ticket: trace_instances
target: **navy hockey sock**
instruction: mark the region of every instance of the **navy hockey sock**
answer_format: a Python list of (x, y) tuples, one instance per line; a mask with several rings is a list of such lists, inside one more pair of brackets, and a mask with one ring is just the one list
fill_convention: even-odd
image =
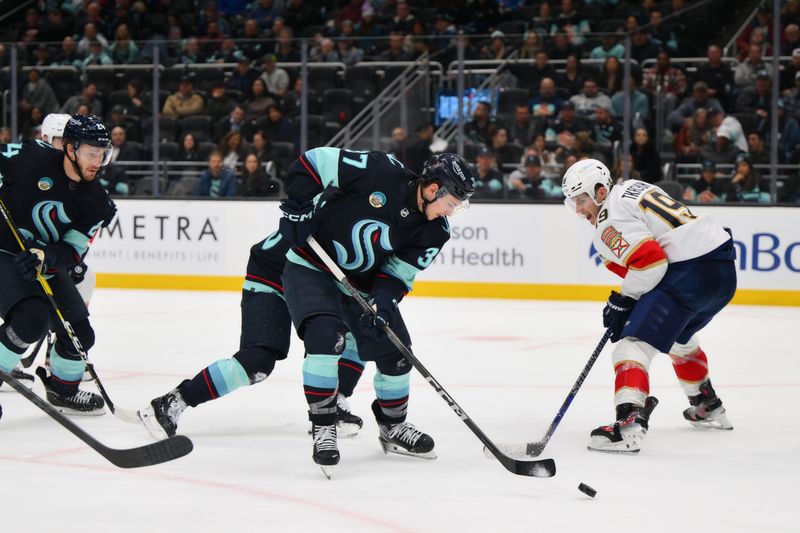
[(338, 364), (339, 387), (338, 391), (346, 397), (350, 397), (362, 375), (365, 366), (358, 356), (355, 339), (350, 332), (346, 337), (346, 344), (345, 349), (340, 358)]

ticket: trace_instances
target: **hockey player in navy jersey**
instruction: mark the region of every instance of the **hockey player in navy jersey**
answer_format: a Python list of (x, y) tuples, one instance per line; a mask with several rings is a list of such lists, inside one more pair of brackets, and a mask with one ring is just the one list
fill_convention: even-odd
[[(421, 176), (416, 176), (391, 154), (381, 152), (362, 152), (325, 147), (312, 149), (302, 154), (288, 169), (288, 199), (282, 203), (281, 232), (292, 244), (282, 278), (290, 315), (308, 354), (303, 365), (303, 381), (313, 432), (313, 460), (325, 469), (339, 462), (336, 425), (337, 361), (347, 349), (347, 332), (355, 336), (362, 359), (375, 361), (377, 369), (374, 380), (376, 399), (371, 406), (379, 427), (379, 438), (384, 451), (435, 459), (433, 438), (406, 422), (411, 366), (386, 336), (383, 327), (390, 326), (407, 346), (411, 342), (397, 305), (411, 288), (416, 274), (430, 265), (450, 236), (447, 217), (466, 207), (475, 185), (467, 162), (454, 154), (435, 155), (427, 161)], [(305, 241), (312, 234), (353, 283), (375, 305), (376, 315), (364, 315), (358, 304), (340, 287)]]
[[(179, 418), (187, 406), (195, 407), (228, 394), (239, 388), (261, 382), (270, 375), (276, 362), (287, 358), (291, 334), (291, 321), (287, 309), (280, 277), (284, 267), (289, 244), (277, 231), (251, 247), (245, 280), (242, 288), (241, 311), (241, 333), (239, 350), (231, 358), (219, 360), (206, 367), (191, 379), (185, 380), (169, 393), (154, 399), (138, 414), (154, 438), (161, 439), (175, 435)], [(351, 412), (348, 401), (363, 371), (364, 365), (358, 355), (355, 344), (351, 342), (339, 361), (338, 372), (340, 387), (337, 397), (336, 423), (338, 431), (347, 436), (355, 436), (363, 424), (362, 419)]]
[(619, 292), (613, 291), (603, 312), (603, 325), (611, 330), (611, 342), (617, 342), (612, 355), (616, 377), (615, 390), (616, 422), (591, 431), (589, 450), (622, 453), (637, 453), (647, 432), (649, 415), (656, 403), (650, 396), (649, 369), (653, 357), (659, 352), (670, 354), (674, 370), (691, 405), (682, 415), (694, 426), (732, 430), (725, 410), (709, 379), (707, 356), (700, 347), (697, 334), (732, 298), (736, 289), (735, 253), (731, 233), (705, 215), (697, 216), (658, 187), (638, 180), (629, 180), (613, 186), (609, 171), (600, 161), (589, 159), (573, 164), (564, 175), (562, 187), (567, 207), (596, 227), (593, 242), (608, 269), (624, 278)]
[(36, 277), (37, 271), (49, 277), (55, 299), (66, 319), (70, 321), (84, 349), (88, 350), (94, 344), (94, 332), (89, 322), (87, 309), (67, 271), (80, 263), (91, 239), (101, 226), (115, 216), (115, 206), (102, 186), (95, 180), (98, 172), (110, 160), (111, 146), (107, 130), (98, 117), (74, 115), (64, 128), (62, 152), (39, 140), (0, 145), (0, 173), (2, 180), (0, 195), (26, 242), (26, 252), (21, 250), (8, 226), (0, 223), (0, 314), (4, 321), (0, 329), (0, 367), (8, 373), (16, 366), (25, 350), (39, 339), (52, 327), (56, 332), (56, 342), (51, 352), (51, 375), (40, 374), (44, 382), (48, 401), (61, 411), (69, 414), (94, 415), (105, 413), (104, 402), (100, 396), (77, 388), (84, 373), (85, 364), (45, 297)]

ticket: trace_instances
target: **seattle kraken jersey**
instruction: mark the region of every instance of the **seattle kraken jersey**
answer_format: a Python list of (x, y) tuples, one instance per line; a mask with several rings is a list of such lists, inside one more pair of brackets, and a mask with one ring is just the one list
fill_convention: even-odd
[[(0, 145), (0, 195), (24, 239), (35, 239), (56, 247), (56, 269), (67, 269), (80, 262), (87, 250), (90, 241), (101, 226), (113, 218), (116, 208), (103, 187), (97, 181), (76, 183), (68, 178), (63, 168), (64, 154), (41, 141), (26, 141), (20, 144), (16, 143)], [(0, 227), (0, 249), (15, 254), (21, 250), (6, 224), (2, 223)]]
[(281, 277), (286, 260), (286, 254), (290, 248), (288, 243), (277, 231), (255, 244), (251, 248), (243, 290), (255, 292), (273, 293), (283, 297), (283, 289)]
[[(341, 268), (356, 287), (364, 291), (370, 290), (376, 277), (399, 282), (406, 292), (410, 291), (416, 274), (431, 264), (450, 236), (449, 224), (444, 217), (429, 222), (417, 205), (416, 176), (391, 154), (382, 152), (364, 152), (325, 147), (307, 151), (289, 167), (289, 182), (287, 192), (290, 199), (301, 202), (308, 201), (330, 186), (338, 188), (342, 194), (320, 210), (316, 239)], [(313, 268), (319, 268), (319, 260), (306, 248), (291, 249), (287, 255), (287, 260)]]

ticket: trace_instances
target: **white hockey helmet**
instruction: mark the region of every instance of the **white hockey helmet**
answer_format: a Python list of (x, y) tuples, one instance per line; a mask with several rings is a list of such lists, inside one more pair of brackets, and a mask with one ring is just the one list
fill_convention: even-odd
[(582, 194), (586, 193), (596, 205), (600, 206), (603, 203), (597, 201), (595, 196), (598, 187), (602, 186), (610, 191), (612, 185), (610, 173), (608, 169), (601, 161), (594, 159), (586, 159), (574, 163), (566, 172), (563, 177), (562, 184), (562, 191), (565, 198), (565, 205), (573, 212), (575, 212), (575, 199)]
[(42, 140), (51, 144), (52, 144), (53, 139), (63, 137), (65, 127), (70, 118), (70, 114), (50, 113), (44, 119), (42, 125)]

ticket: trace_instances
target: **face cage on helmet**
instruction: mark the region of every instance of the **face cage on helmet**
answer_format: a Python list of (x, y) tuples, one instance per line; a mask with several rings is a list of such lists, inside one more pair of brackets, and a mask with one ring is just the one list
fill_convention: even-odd
[(93, 162), (99, 160), (99, 167), (103, 167), (109, 164), (112, 156), (112, 148), (110, 143), (104, 147), (92, 145), (87, 143), (74, 142), (73, 146), (76, 156), (76, 158), (85, 161), (91, 161)]
[(435, 194), (434, 202), (438, 200), (443, 200), (448, 208), (447, 216), (451, 217), (461, 213), (469, 208), (470, 204), (469, 199), (459, 200), (457, 197), (450, 193), (446, 186), (441, 185)]

